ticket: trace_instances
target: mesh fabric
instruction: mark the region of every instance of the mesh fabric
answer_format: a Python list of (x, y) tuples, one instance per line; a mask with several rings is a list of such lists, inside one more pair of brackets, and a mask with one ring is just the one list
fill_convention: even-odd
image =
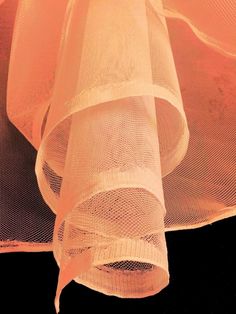
[(236, 5), (234, 0), (199, 1), (169, 0), (82, 0), (42, 1), (4, 1), (0, 8), (0, 115), (1, 123), (0, 146), (1, 173), (0, 188), (0, 252), (21, 251), (52, 251), (60, 268), (56, 300), (56, 309), (62, 288), (72, 280), (107, 294), (123, 297), (144, 297), (158, 292), (168, 284), (169, 278), (165, 231), (198, 227), (236, 214), (235, 181), (236, 144), (235, 91), (236, 73)]

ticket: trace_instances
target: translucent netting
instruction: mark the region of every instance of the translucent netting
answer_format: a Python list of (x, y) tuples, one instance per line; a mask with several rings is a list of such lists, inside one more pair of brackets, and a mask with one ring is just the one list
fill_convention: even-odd
[[(1, 98), (0, 117), (1, 121), (0, 154), (2, 178), (0, 184), (0, 248), (2, 252), (52, 250), (60, 269), (56, 301), (57, 310), (60, 290), (73, 279), (103, 293), (126, 297), (142, 297), (156, 293), (168, 284), (169, 279), (165, 231), (196, 227), (236, 214), (235, 172), (236, 152), (236, 93), (235, 89), (236, 51), (236, 1), (210, 1), (156, 0), (99, 0), (61, 0), (56, 6), (54, 1), (4, 1), (0, 9), (0, 68)], [(7, 76), (8, 80), (7, 107), (5, 98)], [(10, 67), (8, 72), (10, 45), (11, 49)], [(14, 33), (11, 39), (14, 19)]]

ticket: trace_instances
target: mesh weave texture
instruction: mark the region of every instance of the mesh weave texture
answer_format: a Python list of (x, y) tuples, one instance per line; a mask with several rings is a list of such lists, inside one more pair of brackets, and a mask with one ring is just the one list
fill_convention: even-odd
[(144, 297), (158, 292), (168, 284), (169, 278), (165, 231), (199, 227), (236, 214), (236, 88), (236, 2), (232, 0), (161, 0), (64, 0), (56, 1), (8, 0), (0, 1), (0, 142), (0, 252), (23, 251), (52, 251), (60, 268), (55, 304), (58, 312), (60, 291), (72, 280), (107, 294), (123, 297)]

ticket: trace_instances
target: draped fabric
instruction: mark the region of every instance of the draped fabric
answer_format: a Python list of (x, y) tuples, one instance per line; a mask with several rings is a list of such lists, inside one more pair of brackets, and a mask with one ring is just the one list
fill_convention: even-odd
[(236, 2), (232, 0), (63, 0), (57, 1), (5, 0), (0, 7), (0, 162), (0, 252), (23, 251), (52, 251), (60, 269), (55, 304), (58, 312), (60, 291), (72, 280), (109, 295), (133, 298), (149, 296), (162, 290), (169, 282), (167, 251), (165, 236), (166, 231), (199, 227), (236, 214), (236, 38)]

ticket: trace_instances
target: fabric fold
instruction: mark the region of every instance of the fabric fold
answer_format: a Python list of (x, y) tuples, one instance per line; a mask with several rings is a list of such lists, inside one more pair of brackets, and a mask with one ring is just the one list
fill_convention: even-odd
[[(181, 19), (187, 23), (198, 37), (206, 44), (217, 50), (221, 53), (231, 57), (236, 57), (236, 49), (235, 45), (236, 39), (236, 4), (234, 0), (208, 0), (200, 2), (197, 0), (188, 1), (178, 0), (149, 0), (155, 10), (158, 14), (162, 14), (167, 17)], [(209, 17), (211, 17), (211, 23), (209, 23)]]
[[(176, 147), (186, 139), (188, 135), (185, 117), (180, 98), (179, 103), (169, 104), (154, 98), (161, 95), (152, 91), (155, 87), (152, 70), (149, 31), (146, 7), (144, 1), (135, 6), (131, 3), (118, 5), (116, 1), (102, 2), (88, 1), (82, 11), (79, 2), (73, 2), (68, 10), (64, 25), (65, 33), (59, 54), (55, 84), (42, 142), (37, 156), (36, 171), (40, 189), (45, 199), (52, 207), (57, 215), (54, 233), (54, 253), (62, 272), (70, 272), (70, 268), (66, 267), (68, 260), (76, 259), (85, 250), (92, 248), (96, 252), (91, 269), (82, 276), (82, 282), (108, 294), (130, 297), (146, 295), (160, 290), (169, 280), (164, 233), (164, 220), (165, 210), (161, 177), (172, 167), (176, 167), (183, 155)], [(97, 253), (100, 257), (104, 248), (109, 252), (120, 243), (128, 247), (127, 252), (109, 256), (101, 261), (95, 259)], [(159, 139), (157, 124), (166, 123), (170, 118), (176, 126), (176, 134), (161, 131)], [(166, 88), (168, 79), (159, 74), (155, 79), (162, 83), (163, 96), (175, 94)], [(150, 272), (159, 274), (161, 269), (160, 284), (158, 276), (154, 276), (156, 284), (152, 291), (142, 292), (150, 288)], [(163, 40), (169, 40), (165, 22), (160, 20), (160, 29), (163, 33)], [(120, 279), (120, 285), (112, 283), (118, 275), (130, 281), (129, 287)], [(120, 20), (122, 16), (127, 35), (120, 31)], [(109, 47), (105, 45), (112, 32), (114, 37)], [(137, 272), (140, 281), (131, 281)], [(173, 57), (168, 66), (174, 70)], [(107, 279), (108, 264), (112, 265)], [(172, 85), (178, 81), (170, 77)], [(169, 45), (165, 50), (171, 55)], [(142, 264), (148, 264), (147, 268), (142, 269)], [(69, 87), (65, 88), (65, 76)], [(150, 247), (145, 254), (145, 245)], [(78, 20), (81, 24), (78, 33)], [(141, 56), (143, 64), (138, 62)], [(159, 140), (162, 146), (159, 152)], [(120, 263), (125, 266), (119, 268)], [(77, 281), (81, 282), (79, 275)]]
[[(236, 214), (235, 182), (236, 130), (235, 76), (236, 34), (236, 8), (233, 0), (218, 1), (190, 2), (179, 0), (129, 0), (125, 1), (109, 0), (62, 0), (55, 5), (54, 1), (27, 1), (19, 0), (15, 21), (8, 75), (7, 98), (7, 112), (1, 103), (0, 117), (4, 122), (0, 143), (4, 156), (4, 165), (8, 159), (14, 161), (15, 177), (9, 170), (4, 177), (15, 186), (20, 178), (24, 177), (21, 193), (23, 201), (20, 207), (23, 231), (30, 224), (35, 231), (9, 235), (18, 221), (3, 208), (9, 208), (8, 201), (0, 199), (1, 237), (0, 247), (2, 252), (24, 250), (22, 251), (52, 250), (60, 270), (55, 305), (58, 312), (60, 294), (65, 285), (72, 280), (109, 295), (132, 298), (143, 297), (157, 293), (169, 283), (169, 277), (165, 231), (198, 227)], [(29, 175), (21, 172), (22, 165), (27, 165), (35, 161), (35, 180), (44, 202), (35, 200), (35, 210), (27, 209), (28, 197), (25, 192), (33, 180)], [(0, 49), (0, 57), (6, 65), (8, 60), (5, 54), (10, 41), (4, 37), (5, 43)], [(14, 150), (5, 143), (17, 142), (15, 150), (21, 153), (23, 161), (19, 163), (14, 156)], [(5, 1), (1, 7), (6, 12), (11, 12), (10, 1)], [(10, 183), (4, 183), (2, 189), (8, 196)], [(25, 146), (31, 143), (38, 156)], [(39, 199), (32, 187), (31, 196)], [(207, 21), (210, 13), (214, 23)], [(11, 211), (18, 210), (16, 201), (14, 207)], [(21, 142), (16, 141), (21, 132)], [(216, 27), (219, 20), (221, 27)]]

